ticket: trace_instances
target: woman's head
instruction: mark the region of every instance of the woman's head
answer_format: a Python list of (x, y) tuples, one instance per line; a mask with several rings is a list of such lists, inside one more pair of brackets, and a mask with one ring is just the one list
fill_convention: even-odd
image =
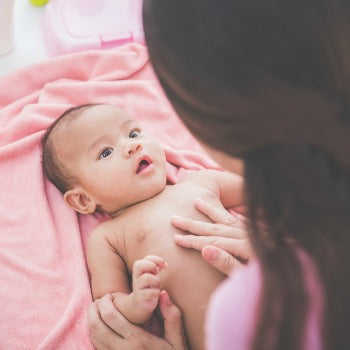
[[(255, 338), (255, 348), (296, 349), (302, 348), (308, 301), (301, 265), (291, 240), (304, 250), (314, 259), (323, 285), (326, 302), (324, 322), (324, 349), (337, 349), (350, 348), (350, 337), (346, 325), (350, 325), (350, 312), (347, 299), (350, 294), (350, 282), (344, 280), (343, 276), (349, 274), (350, 256), (348, 252), (350, 248), (350, 159), (348, 152), (350, 141), (350, 2), (345, 0), (234, 0), (217, 2), (210, 0), (145, 0), (143, 14), (145, 34), (152, 64), (167, 95), (181, 118), (196, 137), (206, 144), (229, 155), (242, 157), (245, 165), (245, 178), (251, 238), (262, 266), (265, 279), (259, 326)], [(280, 319), (272, 319), (270, 311), (279, 308)], [(270, 333), (276, 334), (275, 347), (271, 345)], [(266, 229), (262, 231), (260, 223), (263, 219)]]
[(268, 147), (284, 144), (290, 145), (306, 143), (319, 146), (336, 155), (349, 166), (348, 156), (341, 155), (345, 140), (350, 128), (349, 104), (350, 50), (350, 6), (348, 1), (302, 1), (274, 0), (264, 1), (191, 1), (168, 1), (146, 0), (144, 4), (144, 19), (145, 33), (152, 63), (170, 100), (190, 130), (201, 140), (213, 147), (233, 155), (243, 156), (248, 153)]

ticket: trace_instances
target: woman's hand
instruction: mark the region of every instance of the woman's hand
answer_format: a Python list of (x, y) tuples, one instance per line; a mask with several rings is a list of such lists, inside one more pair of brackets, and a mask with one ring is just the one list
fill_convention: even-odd
[(162, 291), (160, 297), (159, 304), (161, 313), (164, 320), (164, 338), (160, 338), (129, 322), (123, 316), (115, 307), (111, 295), (106, 295), (100, 299), (95, 300), (90, 306), (88, 314), (88, 322), (91, 338), (93, 343), (98, 350), (137, 350), (141, 349), (148, 350), (187, 350), (186, 341), (184, 335), (180, 311), (171, 301), (166, 291)]
[(187, 232), (192, 233), (187, 235), (175, 235), (175, 242), (179, 245), (183, 247), (195, 249), (201, 251), (203, 258), (218, 270), (227, 275), (235, 269), (248, 262), (254, 257), (254, 255), (247, 233), (245, 217), (239, 214), (232, 215), (222, 206), (214, 206), (198, 198), (195, 201), (195, 207), (201, 212), (211, 219), (212, 222), (199, 221), (181, 217), (174, 216), (171, 221), (174, 226)]

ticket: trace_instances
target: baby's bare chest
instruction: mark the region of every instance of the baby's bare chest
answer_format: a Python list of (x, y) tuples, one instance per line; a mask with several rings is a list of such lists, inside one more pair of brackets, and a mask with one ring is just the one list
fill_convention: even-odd
[(159, 195), (135, 206), (125, 213), (122, 219), (121, 226), (124, 228), (115, 234), (119, 235), (116, 240), (119, 244), (118, 251), (126, 263), (130, 272), (135, 261), (141, 259), (147, 255), (158, 255), (164, 258), (170, 267), (174, 263), (174, 267), (180, 268), (181, 263), (194, 255), (192, 251), (190, 255), (187, 249), (178, 247), (174, 241), (174, 234), (184, 234), (186, 233), (174, 227), (171, 223), (171, 219), (173, 215), (183, 216), (188, 218), (208, 221), (208, 218), (199, 212), (194, 206), (194, 200), (199, 197), (210, 202), (218, 202), (219, 200), (215, 194), (203, 187), (184, 184), (180, 185), (170, 186)]

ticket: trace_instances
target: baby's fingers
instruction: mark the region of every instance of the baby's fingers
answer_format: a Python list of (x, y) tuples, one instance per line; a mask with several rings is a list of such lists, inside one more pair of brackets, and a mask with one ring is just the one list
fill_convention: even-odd
[(167, 266), (166, 262), (160, 257), (151, 255), (149, 255), (142, 259), (138, 260), (134, 263), (133, 270), (133, 276), (134, 278), (138, 278), (143, 274), (148, 273), (156, 275), (158, 272)]
[(134, 288), (143, 289), (149, 288), (152, 289), (159, 289), (160, 287), (160, 279), (158, 275), (156, 275), (148, 273), (144, 273), (135, 281), (136, 285)]
[(162, 269), (167, 267), (168, 266), (164, 259), (159, 256), (155, 255), (146, 255), (148, 256), (144, 257), (144, 261), (145, 260), (153, 262), (157, 267), (159, 272)]

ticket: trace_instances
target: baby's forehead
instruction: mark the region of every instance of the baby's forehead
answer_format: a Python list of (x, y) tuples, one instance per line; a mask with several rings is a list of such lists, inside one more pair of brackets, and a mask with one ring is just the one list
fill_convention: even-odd
[(75, 120), (84, 123), (84, 119), (87, 120), (91, 120), (95, 122), (118, 122), (122, 123), (126, 121), (133, 120), (128, 113), (124, 110), (115, 106), (111, 105), (96, 105), (92, 106), (80, 113)]
[(112, 105), (93, 105), (83, 109), (76, 113), (69, 114), (57, 124), (51, 135), (54, 143), (61, 141), (70, 136), (80, 132), (84, 132), (84, 129), (89, 130), (90, 135), (98, 132), (104, 126), (108, 128), (113, 124), (113, 128), (117, 128), (121, 127), (125, 124), (136, 122), (125, 110)]
[(126, 111), (115, 106), (109, 105), (94, 105), (84, 109), (84, 110), (72, 117), (68, 115), (67, 118), (57, 125), (52, 135), (53, 141), (55, 144), (60, 143), (62, 148), (62, 143), (68, 145), (70, 139), (79, 137), (80, 133), (84, 134), (88, 133), (88, 135), (93, 136), (94, 134), (98, 134), (109, 131), (112, 126), (114, 130), (121, 128), (125, 125), (131, 124), (136, 122)]

